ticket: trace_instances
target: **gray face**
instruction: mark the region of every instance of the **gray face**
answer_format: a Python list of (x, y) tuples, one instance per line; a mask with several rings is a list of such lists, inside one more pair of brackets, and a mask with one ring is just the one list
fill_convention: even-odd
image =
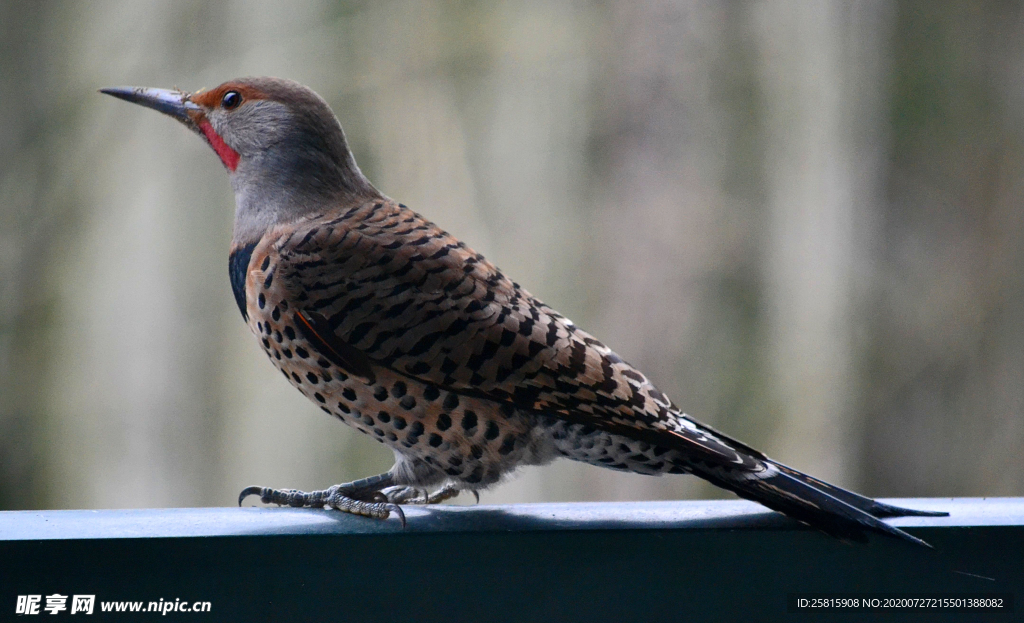
[(250, 97), (231, 110), (218, 105), (207, 111), (206, 117), (215, 132), (240, 156), (237, 169), (230, 176), (236, 195), (235, 242), (244, 243), (257, 239), (270, 227), (322, 210), (351, 196), (376, 192), (359, 170), (347, 146), (341, 126), (325, 102), (311, 91), (294, 83), (279, 81), (269, 84), (252, 81), (251, 86), (266, 94), (266, 98)]
[(233, 111), (218, 107), (208, 111), (206, 117), (216, 132), (221, 136), (225, 143), (246, 159), (257, 157), (273, 150), (274, 146), (296, 130), (292, 129), (294, 123), (294, 115), (284, 103), (271, 100), (248, 100)]
[[(103, 89), (104, 93), (157, 110), (176, 119), (206, 138), (229, 170), (236, 198), (235, 242), (244, 244), (258, 240), (271, 226), (294, 220), (356, 198), (380, 196), (359, 170), (349, 150), (340, 124), (324, 100), (311, 90), (295, 82), (274, 78), (244, 78), (225, 83), (212, 90), (189, 94), (182, 91), (141, 87), (119, 87)], [(228, 93), (235, 93), (230, 100), (223, 99)]]

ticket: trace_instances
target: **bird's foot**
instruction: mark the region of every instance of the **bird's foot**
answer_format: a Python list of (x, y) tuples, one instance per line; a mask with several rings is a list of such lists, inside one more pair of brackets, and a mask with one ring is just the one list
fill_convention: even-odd
[[(394, 504), (437, 504), (460, 495), (462, 490), (449, 483), (432, 493), (412, 486), (403, 485), (390, 487), (382, 491), (387, 500)], [(472, 492), (479, 502), (479, 495), (474, 489)]]
[(320, 508), (327, 507), (344, 512), (380, 519), (387, 519), (393, 511), (399, 517), (404, 528), (406, 521), (405, 516), (398, 502), (392, 501), (381, 491), (391, 485), (391, 475), (387, 473), (356, 481), (337, 485), (324, 490), (306, 492), (294, 489), (277, 489), (255, 486), (248, 487), (240, 493), (238, 502), (240, 506), (247, 496), (258, 495), (262, 503), (299, 508)]

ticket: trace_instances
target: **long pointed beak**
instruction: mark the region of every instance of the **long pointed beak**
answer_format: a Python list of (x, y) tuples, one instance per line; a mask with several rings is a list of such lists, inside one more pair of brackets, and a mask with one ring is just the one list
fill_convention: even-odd
[(100, 92), (106, 94), (159, 111), (176, 119), (195, 129), (197, 125), (189, 113), (197, 113), (202, 111), (201, 107), (188, 99), (191, 94), (176, 90), (142, 87), (112, 87), (100, 89)]

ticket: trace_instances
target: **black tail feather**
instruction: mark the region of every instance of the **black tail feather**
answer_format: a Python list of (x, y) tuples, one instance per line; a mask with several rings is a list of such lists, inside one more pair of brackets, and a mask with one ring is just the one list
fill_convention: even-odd
[(948, 514), (911, 510), (887, 505), (829, 484), (769, 460), (769, 464), (775, 468), (775, 472), (759, 479), (750, 474), (729, 473), (718, 468), (708, 469), (692, 468), (694, 473), (745, 498), (787, 515), (837, 538), (849, 541), (866, 542), (869, 532), (882, 533), (914, 544), (932, 548), (928, 543), (881, 521), (878, 517), (893, 517), (907, 515), (939, 516)]
[(848, 504), (877, 518), (886, 518), (908, 516), (948, 516), (948, 512), (909, 509), (889, 505), (830, 484), (776, 462), (769, 460), (776, 467), (794, 478), (819, 489)]

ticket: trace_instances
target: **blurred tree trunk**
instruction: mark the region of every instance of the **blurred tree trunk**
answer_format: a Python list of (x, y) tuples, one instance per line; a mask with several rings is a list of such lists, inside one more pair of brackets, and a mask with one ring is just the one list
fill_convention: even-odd
[(45, 426), (46, 414), (42, 398), (49, 383), (48, 334), (55, 321), (56, 299), (45, 278), (50, 252), (61, 232), (62, 223), (74, 220), (72, 215), (58, 213), (46, 188), (57, 176), (53, 147), (63, 126), (59, 113), (45, 100), (49, 42), (44, 35), (53, 4), (40, 2), (39, 10), (24, 10), (27, 3), (3, 0), (0, 5), (0, 94), (0, 116), (7, 121), (0, 125), (0, 217), (0, 510), (44, 507), (52, 497), (46, 472), (47, 435)]
[(768, 189), (763, 275), (765, 282), (764, 314), (767, 325), (768, 356), (765, 361), (780, 414), (777, 433), (765, 449), (778, 460), (838, 484), (854, 486), (859, 470), (861, 411), (857, 409), (859, 348), (856, 337), (866, 311), (860, 303), (869, 287), (872, 267), (871, 254), (884, 176), (886, 63), (892, 15), (884, 1), (759, 4), (756, 15), (767, 141), (764, 166)]
[[(598, 111), (594, 150), (604, 236), (593, 250), (598, 279), (592, 286), (592, 299), (600, 301), (604, 311), (592, 330), (623, 357), (641, 369), (688, 413), (754, 443), (762, 441), (775, 412), (765, 394), (762, 328), (762, 293), (757, 274), (764, 217), (759, 93), (751, 11), (744, 5), (693, 1), (614, 2), (600, 55), (608, 65), (597, 91)], [(628, 499), (721, 494), (694, 479), (630, 477), (616, 477), (611, 495)]]
[(870, 491), (894, 495), (1020, 495), (1024, 490), (1024, 472), (1018, 459), (1024, 455), (1024, 123), (1024, 10), (1019, 3), (987, 2), (940, 4), (916, 1), (899, 1), (894, 47), (892, 119), (893, 142), (881, 241), (877, 248), (879, 272), (871, 303), (878, 309), (866, 374), (868, 379), (865, 477)]
[[(217, 450), (223, 400), (219, 383), (222, 310), (226, 308), (224, 269), (231, 203), (219, 166), (173, 121), (137, 107), (129, 109), (96, 93), (97, 87), (130, 83), (158, 86), (188, 85), (187, 77), (219, 51), (223, 11), (196, 1), (173, 3), (151, 0), (135, 2), (62, 3), (49, 17), (47, 34), (40, 38), (54, 47), (47, 72), (54, 117), (66, 123), (64, 132), (75, 140), (47, 145), (63, 178), (49, 186), (63, 211), (57, 236), (63, 242), (48, 256), (50, 277), (59, 299), (59, 322), (49, 344), (49, 384), (38, 400), (46, 409), (46, 470), (55, 490), (51, 503), (63, 507), (148, 507), (210, 504), (222, 470)], [(171, 34), (201, 24), (185, 46)], [(116, 60), (104, 55), (104, 44), (117, 45)], [(92, 209), (70, 211), (79, 201)], [(78, 118), (62, 119), (67, 110), (77, 112)], [(219, 191), (210, 183), (216, 173)]]

